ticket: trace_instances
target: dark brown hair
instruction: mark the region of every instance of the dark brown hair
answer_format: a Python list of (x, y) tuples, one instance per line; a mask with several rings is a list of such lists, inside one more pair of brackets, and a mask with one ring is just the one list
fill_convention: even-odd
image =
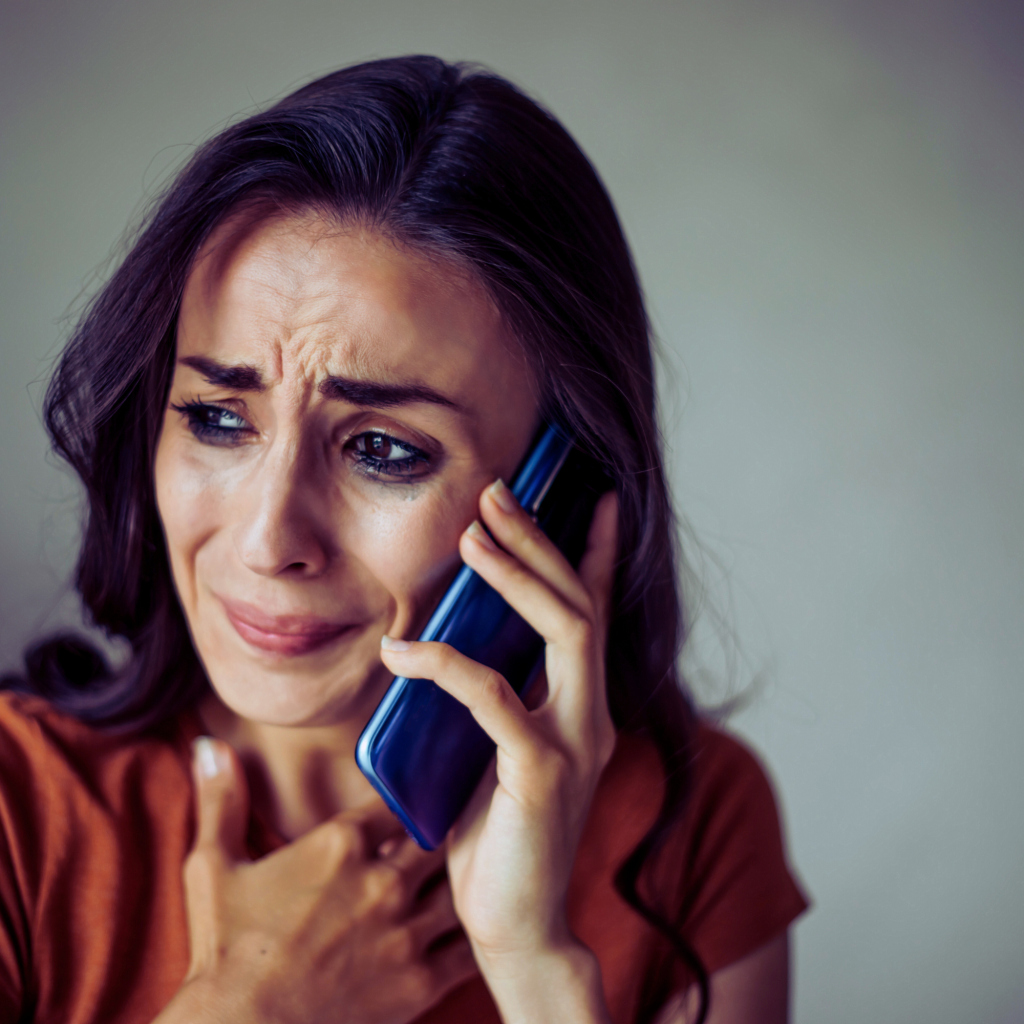
[[(648, 319), (630, 253), (609, 197), (587, 158), (556, 119), (505, 80), (477, 68), (413, 55), (352, 66), (312, 82), (273, 106), (230, 127), (202, 146), (158, 202), (125, 259), (82, 317), (48, 387), (44, 417), (54, 444), (85, 484), (88, 511), (76, 582), (95, 625), (130, 644), (129, 662), (116, 673), (86, 642), (64, 636), (35, 645), (26, 656), (26, 677), (4, 682), (44, 694), (56, 706), (100, 727), (139, 730), (154, 727), (197, 699), (207, 685), (173, 587), (154, 495), (153, 460), (174, 360), (176, 317), (186, 277), (198, 248), (225, 216), (248, 203), (319, 211), (335, 219), (360, 222), (421, 251), (472, 268), (497, 302), (543, 386), (542, 412), (559, 417), (606, 466), (619, 496), (621, 546), (608, 648), (610, 708), (617, 728), (648, 734), (660, 749), (667, 781), (662, 814), (617, 875), (618, 888), (634, 908), (665, 934), (692, 969), (706, 1000), (706, 972), (669, 922), (636, 894), (641, 870), (685, 804), (693, 713), (675, 665), (685, 629), (677, 582), (676, 530), (662, 464)], [(648, 992), (649, 1013), (666, 994), (657, 983)]]

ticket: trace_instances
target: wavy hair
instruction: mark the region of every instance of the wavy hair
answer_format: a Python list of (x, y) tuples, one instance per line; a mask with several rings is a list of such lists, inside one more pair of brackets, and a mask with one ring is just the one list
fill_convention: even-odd
[[(154, 496), (153, 460), (174, 361), (176, 320), (185, 282), (199, 247), (225, 216), (251, 203), (290, 210), (314, 209), (333, 219), (362, 224), (427, 254), (470, 268), (490, 291), (542, 383), (542, 413), (560, 418), (576, 431), (580, 446), (601, 460), (615, 483), (620, 505), (620, 549), (608, 643), (609, 704), (616, 727), (653, 738), (665, 764), (665, 795), (659, 818), (616, 876), (623, 897), (664, 935), (687, 964), (702, 990), (702, 1021), (707, 1005), (707, 972), (670, 922), (637, 894), (641, 872), (686, 804), (694, 714), (676, 665), (686, 626), (677, 584), (676, 528), (662, 463), (649, 324), (631, 255), (610, 199), (592, 165), (559, 122), (510, 83), (480, 68), (413, 55), (348, 67), (308, 84), (268, 109), (233, 125), (202, 145), (156, 204), (123, 262), (85, 311), (50, 381), (44, 417), (56, 451), (74, 468), (86, 487), (87, 515), (75, 582), (96, 626), (128, 642), (131, 654), (124, 668), (114, 672), (85, 641), (61, 635), (28, 650), (25, 676), (5, 679), (6, 686), (39, 692), (59, 708), (101, 728), (140, 731), (153, 728), (197, 700), (207, 685), (175, 593)], [(646, 1016), (665, 998), (664, 984), (652, 979), (645, 994)]]

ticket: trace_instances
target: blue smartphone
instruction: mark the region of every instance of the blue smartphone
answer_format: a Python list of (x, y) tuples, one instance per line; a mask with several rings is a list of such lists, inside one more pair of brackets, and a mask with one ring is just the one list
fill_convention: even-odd
[[(425, 849), (436, 849), (464, 808), (494, 754), (495, 746), (465, 707), (430, 680), (396, 677), (357, 742), (356, 762), (415, 841)], [(446, 642), (465, 655), (501, 673), (522, 698), (542, 665), (544, 641), (476, 572), (463, 565), (418, 639)], [(545, 425), (513, 479), (512, 492), (574, 566), (580, 563), (596, 501), (612, 484), (597, 462), (578, 449), (568, 431), (556, 425)]]

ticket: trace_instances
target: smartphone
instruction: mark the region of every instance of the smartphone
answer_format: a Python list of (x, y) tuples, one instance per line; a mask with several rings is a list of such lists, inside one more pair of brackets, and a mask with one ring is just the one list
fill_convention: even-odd
[[(495, 746), (465, 706), (431, 681), (396, 676), (361, 735), (356, 750), (357, 764), (415, 841), (425, 849), (436, 849), (464, 808), (494, 754)], [(522, 698), (542, 665), (545, 641), (474, 571), (464, 565), (442, 598), (419, 639), (446, 642), (465, 655), (501, 673)], [(545, 425), (513, 479), (511, 490), (575, 568), (580, 562), (597, 498), (612, 486), (599, 464), (577, 448), (570, 433), (559, 425)]]

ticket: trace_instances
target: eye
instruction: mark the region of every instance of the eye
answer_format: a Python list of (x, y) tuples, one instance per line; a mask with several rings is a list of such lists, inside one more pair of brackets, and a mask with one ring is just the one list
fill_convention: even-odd
[(199, 402), (188, 402), (181, 405), (175, 405), (171, 407), (186, 417), (188, 426), (195, 437), (202, 442), (211, 444), (228, 445), (239, 443), (245, 435), (254, 433), (253, 428), (241, 415), (227, 408)]
[(377, 475), (404, 476), (423, 476), (430, 461), (429, 455), (411, 444), (380, 431), (367, 431), (354, 437), (347, 446), (363, 471)]

